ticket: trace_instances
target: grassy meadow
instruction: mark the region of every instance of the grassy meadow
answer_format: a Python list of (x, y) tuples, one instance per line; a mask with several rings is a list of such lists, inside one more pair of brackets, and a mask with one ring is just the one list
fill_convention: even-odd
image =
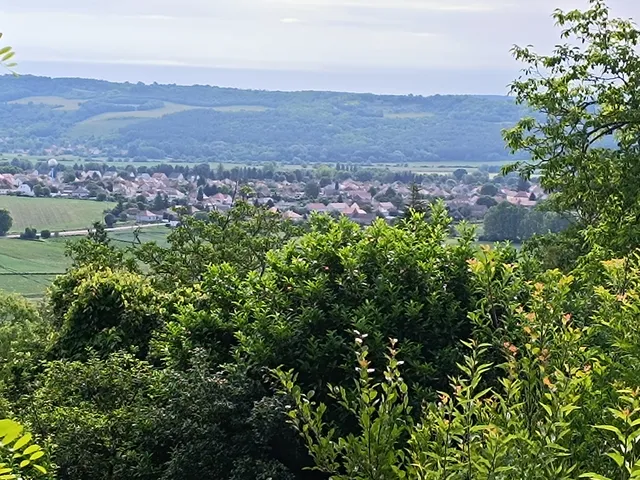
[[(47, 240), (29, 241), (14, 239), (0, 239), (0, 290), (22, 294), (28, 298), (35, 299), (41, 298), (44, 294), (46, 289), (59, 273), (63, 273), (70, 263), (65, 254), (65, 247), (67, 243), (77, 241), (79, 237), (69, 237), (67, 238), (52, 238)], [(155, 241), (162, 245), (166, 245), (166, 237), (169, 230), (165, 227), (154, 227), (141, 230), (139, 236), (141, 242)], [(134, 235), (132, 230), (112, 232), (109, 235), (115, 245), (126, 248), (134, 245)]]
[(115, 204), (108, 202), (100, 202), (89, 200), (80, 200), (61, 198), (36, 198), (9, 196), (0, 196), (0, 209), (8, 209), (13, 219), (13, 225), (10, 233), (16, 233), (23, 232), (26, 227), (35, 228), (39, 231), (45, 229), (53, 231), (73, 230), (89, 228), (93, 222), (102, 220), (104, 210), (112, 208)]

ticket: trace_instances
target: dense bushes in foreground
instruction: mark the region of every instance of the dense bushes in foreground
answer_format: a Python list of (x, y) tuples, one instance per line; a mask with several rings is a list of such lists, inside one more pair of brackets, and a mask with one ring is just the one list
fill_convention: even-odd
[[(248, 256), (239, 254), (231, 261), (208, 262), (191, 271), (203, 272), (190, 284), (182, 280), (186, 270), (177, 267), (172, 290), (169, 265), (187, 253), (209, 252), (223, 238), (243, 250), (257, 247), (242, 231), (254, 224), (236, 216), (222, 233), (216, 226), (218, 213), (202, 224), (187, 224), (170, 235), (168, 245), (118, 250), (99, 230), (70, 248), (75, 265), (54, 284), (41, 311), (13, 296), (2, 296), (1, 359), (11, 364), (0, 370), (4, 413), (25, 423), (49, 450), (59, 479), (244, 479), (385, 478), (572, 478), (593, 472), (613, 478), (635, 462), (635, 441), (622, 453), (615, 438), (635, 432), (636, 407), (635, 396), (639, 386), (640, 339), (634, 326), (639, 313), (640, 271), (638, 258), (603, 261), (593, 252), (570, 274), (544, 270), (537, 258), (510, 248), (478, 249), (463, 224), (458, 241), (448, 241), (449, 221), (442, 205), (434, 204), (427, 220), (419, 213), (391, 227), (382, 221), (363, 229), (347, 221), (316, 216), (305, 232), (266, 252), (263, 268), (243, 270)], [(154, 254), (163, 267), (158, 271), (133, 260)], [(263, 213), (243, 205), (244, 216)]]

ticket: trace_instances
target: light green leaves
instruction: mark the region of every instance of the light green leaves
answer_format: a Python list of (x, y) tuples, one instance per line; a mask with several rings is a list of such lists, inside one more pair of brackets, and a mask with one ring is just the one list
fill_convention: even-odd
[(34, 462), (40, 459), (46, 455), (41, 446), (31, 443), (33, 438), (32, 434), (28, 433), (24, 433), (23, 427), (18, 423), (9, 419), (2, 419), (0, 422), (0, 458), (5, 459), (4, 463), (0, 463), (0, 480), (26, 479), (38, 477), (41, 474), (47, 474), (47, 469), (43, 466)]
[[(16, 55), (11, 46), (6, 46), (1, 48), (0, 49), (0, 65), (11, 71), (11, 69), (18, 65), (14, 62), (10, 62), (13, 58)], [(0, 40), (2, 37), (2, 33), (0, 33)]]

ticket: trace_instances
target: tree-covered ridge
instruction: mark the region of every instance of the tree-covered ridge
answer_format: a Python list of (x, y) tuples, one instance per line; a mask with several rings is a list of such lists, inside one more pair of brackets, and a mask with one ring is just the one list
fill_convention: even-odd
[(78, 146), (97, 148), (105, 155), (136, 157), (142, 149), (155, 158), (210, 158), (214, 160), (255, 161), (309, 161), (397, 162), (455, 160), (477, 161), (506, 160), (510, 157), (501, 140), (500, 130), (514, 125), (525, 111), (507, 97), (475, 96), (400, 96), (327, 92), (275, 92), (200, 86), (121, 84), (95, 80), (24, 76), (19, 78), (0, 76), (0, 132), (6, 150), (26, 149), (35, 153), (53, 145), (66, 146), (68, 152)]

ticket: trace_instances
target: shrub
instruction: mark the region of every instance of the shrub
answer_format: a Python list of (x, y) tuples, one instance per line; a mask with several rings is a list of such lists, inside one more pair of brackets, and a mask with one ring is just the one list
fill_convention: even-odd
[(31, 228), (27, 227), (24, 232), (20, 234), (20, 238), (26, 240), (34, 240), (38, 239), (37, 231), (35, 228)]
[(50, 230), (42, 230), (40, 234), (40, 237), (43, 239), (48, 239), (51, 237), (51, 233)]

